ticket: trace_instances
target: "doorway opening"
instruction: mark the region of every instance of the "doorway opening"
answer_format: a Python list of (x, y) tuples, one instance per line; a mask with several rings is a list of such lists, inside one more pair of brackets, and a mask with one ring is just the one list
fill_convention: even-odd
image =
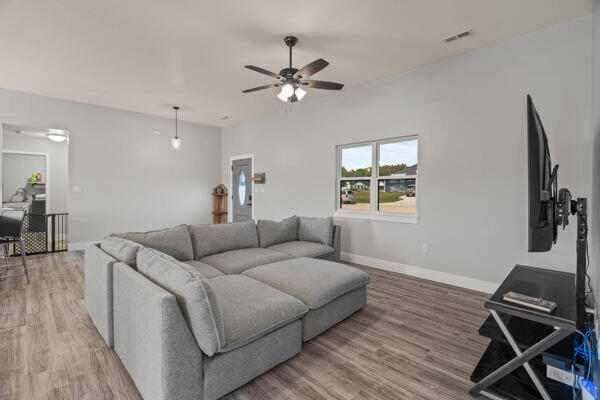
[[(1, 185), (2, 209), (21, 209), (27, 211), (21, 229), (27, 255), (67, 250), (68, 234), (68, 132), (64, 130), (40, 128), (22, 125), (2, 124), (1, 157)], [(20, 254), (18, 246), (10, 250), (12, 254)]]

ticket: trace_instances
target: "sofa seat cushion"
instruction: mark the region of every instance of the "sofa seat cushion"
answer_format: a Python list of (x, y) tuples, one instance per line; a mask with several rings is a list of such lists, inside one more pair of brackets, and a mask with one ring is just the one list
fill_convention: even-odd
[(334, 248), (330, 246), (324, 245), (319, 243), (302, 241), (297, 240), (295, 241), (289, 241), (271, 246), (267, 249), (273, 250), (287, 254), (295, 258), (306, 257), (320, 257), (334, 253)]
[(249, 248), (247, 249), (232, 250), (202, 258), (200, 261), (210, 265), (218, 269), (225, 274), (239, 274), (246, 270), (257, 266), (289, 259), (293, 258), (286, 254), (269, 249), (257, 248)]
[(206, 278), (211, 278), (224, 275), (221, 271), (209, 265), (199, 261), (191, 260), (193, 261), (183, 261), (183, 263), (189, 265), (197, 271)]
[(210, 284), (214, 291), (223, 316), (224, 327), (225, 345), (219, 352), (225, 352), (233, 350), (254, 341), (275, 330), (301, 318), (309, 309), (299, 300), (262, 283), (242, 275), (227, 275), (210, 279)]
[(175, 227), (155, 231), (143, 232), (135, 232), (111, 234), (110, 236), (126, 239), (157, 250), (168, 255), (180, 261), (194, 260), (192, 242), (187, 225), (180, 225)]
[(370, 282), (370, 276), (365, 272), (353, 267), (334, 262), (311, 258), (298, 258), (252, 268), (242, 273), (243, 274), (299, 299), (311, 310), (319, 308), (347, 293), (364, 286)]

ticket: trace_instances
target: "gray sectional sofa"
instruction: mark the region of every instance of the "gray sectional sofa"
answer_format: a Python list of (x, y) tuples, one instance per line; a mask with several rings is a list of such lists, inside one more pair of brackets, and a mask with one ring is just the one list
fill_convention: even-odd
[(145, 399), (218, 399), (301, 351), (302, 342), (310, 340), (366, 305), (366, 286), (371, 279), (365, 272), (339, 263), (341, 230), (328, 218), (292, 217), (280, 222), (264, 221), (216, 225), (183, 225), (159, 231), (109, 235), (101, 243), (88, 246), (85, 255), (85, 301), (88, 312), (102, 337), (114, 348)]

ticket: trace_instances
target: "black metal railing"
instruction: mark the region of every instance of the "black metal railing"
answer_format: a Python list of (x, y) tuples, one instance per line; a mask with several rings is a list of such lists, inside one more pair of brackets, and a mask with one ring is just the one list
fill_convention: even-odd
[[(26, 214), (22, 226), (22, 237), (24, 241), (26, 254), (36, 254), (67, 251), (68, 213), (53, 213), (51, 214)], [(21, 253), (17, 245), (12, 250), (12, 254), (16, 255)]]

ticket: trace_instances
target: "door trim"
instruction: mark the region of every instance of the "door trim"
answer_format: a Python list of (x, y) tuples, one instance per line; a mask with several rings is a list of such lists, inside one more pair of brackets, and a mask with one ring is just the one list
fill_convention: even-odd
[(228, 200), (228, 210), (227, 221), (232, 223), (233, 217), (232, 197), (233, 195), (233, 176), (232, 171), (233, 161), (243, 159), (251, 159), (251, 172), (250, 183), (251, 181), (250, 191), (251, 197), (252, 195), (251, 216), (252, 220), (254, 220), (255, 197), (254, 194), (254, 183), (253, 179), (254, 175), (254, 154), (243, 154), (245, 155), (232, 156), (229, 160), (229, 190), (227, 198)]

